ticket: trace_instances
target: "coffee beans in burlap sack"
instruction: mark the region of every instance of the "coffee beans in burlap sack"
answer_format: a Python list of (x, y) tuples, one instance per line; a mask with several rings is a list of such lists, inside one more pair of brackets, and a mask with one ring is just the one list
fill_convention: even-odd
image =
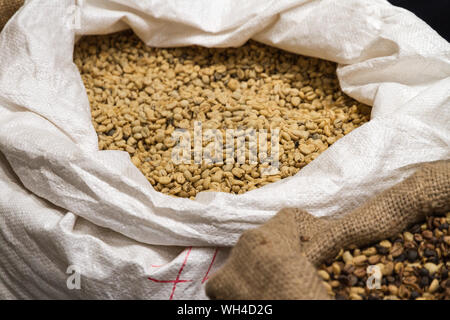
[(338, 219), (317, 218), (299, 209), (283, 209), (263, 226), (244, 233), (233, 250), (227, 262), (209, 281), (206, 287), (207, 295), (213, 299), (327, 299), (328, 295), (317, 273), (316, 267), (322, 262), (335, 256), (340, 248), (353, 244), (361, 246), (392, 236), (433, 213), (444, 213), (450, 210), (450, 161), (441, 161), (424, 165), (411, 176), (402, 182), (376, 196), (358, 208)]
[(20, 7), (24, 4), (24, 0), (0, 0), (0, 31), (2, 30), (5, 25), (8, 21)]

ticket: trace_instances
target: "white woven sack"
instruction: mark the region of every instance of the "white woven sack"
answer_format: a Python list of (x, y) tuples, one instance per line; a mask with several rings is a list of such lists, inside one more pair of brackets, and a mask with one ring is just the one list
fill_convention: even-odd
[[(450, 45), (416, 16), (385, 1), (365, 0), (279, 0), (275, 1), (199, 0), (195, 1), (173, 0), (148, 1), (140, 0), (31, 0), (10, 21), (0, 35), (0, 298), (124, 298), (159, 299), (206, 298), (202, 288), (209, 275), (222, 264), (228, 253), (227, 247), (232, 246), (244, 230), (260, 225), (282, 208), (289, 206), (299, 207), (319, 216), (345, 213), (375, 194), (407, 177), (420, 163), (450, 158)], [(250, 39), (300, 54), (313, 56), (338, 62), (338, 74), (342, 88), (350, 96), (373, 106), (371, 121), (342, 138), (296, 175), (242, 195), (219, 193), (200, 193), (196, 201), (172, 197), (156, 192), (124, 151), (99, 151), (96, 133), (91, 123), (88, 99), (72, 55), (75, 41), (82, 35), (111, 33), (131, 27), (148, 46), (166, 47), (193, 45), (212, 47), (240, 46)]]

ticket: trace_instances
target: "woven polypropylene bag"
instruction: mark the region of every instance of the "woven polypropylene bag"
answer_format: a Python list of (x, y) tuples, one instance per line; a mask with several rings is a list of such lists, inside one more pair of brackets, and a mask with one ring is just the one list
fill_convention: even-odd
[[(412, 14), (381, 0), (308, 1), (304, 0), (256, 1), (202, 0), (191, 2), (180, 0), (141, 1), (135, 0), (30, 0), (25, 4), (0, 33), (0, 150), (2, 154), (0, 170), (0, 296), (20, 298), (205, 298), (203, 286), (209, 274), (223, 263), (228, 250), (215, 248), (233, 246), (244, 231), (261, 225), (283, 207), (303, 208), (315, 216), (335, 215), (350, 211), (372, 196), (409, 176), (421, 163), (449, 158), (449, 129), (450, 45), (423, 22)], [(241, 195), (218, 193), (200, 193), (195, 201), (170, 197), (155, 191), (124, 151), (98, 151), (98, 139), (92, 125), (89, 103), (80, 75), (72, 60), (75, 41), (83, 35), (110, 33), (130, 28), (149, 46), (162, 47), (194, 44), (211, 47), (240, 46), (249, 38), (296, 53), (332, 60), (338, 63), (338, 75), (342, 89), (351, 96), (373, 107), (370, 121), (339, 140), (296, 175)], [(66, 284), (68, 266), (80, 266), (82, 277), (81, 290), (70, 290)]]

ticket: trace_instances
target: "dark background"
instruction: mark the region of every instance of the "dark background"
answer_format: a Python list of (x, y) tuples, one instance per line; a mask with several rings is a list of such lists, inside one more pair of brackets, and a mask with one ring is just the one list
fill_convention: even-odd
[(448, 41), (450, 41), (450, 0), (387, 0), (392, 4), (396, 6), (402, 7), (412, 12), (428, 24), (444, 38)]

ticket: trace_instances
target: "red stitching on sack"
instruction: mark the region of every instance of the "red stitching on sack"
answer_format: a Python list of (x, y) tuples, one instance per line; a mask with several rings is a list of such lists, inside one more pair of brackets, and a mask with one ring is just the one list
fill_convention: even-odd
[(219, 249), (217, 248), (216, 248), (211, 262), (205, 275), (202, 281), (202, 285), (205, 281), (207, 281), (209, 277), (208, 276), (212, 266), (214, 264), (216, 257), (217, 254)]
[[(183, 270), (187, 263), (187, 261), (192, 249), (192, 247), (188, 247), (186, 255), (184, 260), (178, 272), (177, 276), (175, 280), (161, 280), (150, 277), (148, 277), (148, 279), (154, 282), (159, 283), (173, 283), (173, 286), (172, 291), (169, 300), (173, 300), (173, 297), (178, 283), (180, 283), (191, 282), (195, 280), (181, 280), (180, 277)], [(219, 248), (216, 248), (215, 250), (209, 266), (206, 273), (201, 282), (202, 284), (208, 280), (209, 278), (209, 273), (214, 263), (219, 250)], [(161, 267), (164, 265), (151, 265), (151, 267)]]
[[(174, 299), (173, 298), (174, 293), (176, 288), (177, 283), (182, 281), (182, 280), (180, 281), (179, 278), (183, 270), (185, 265), (186, 265), (187, 261), (188, 258), (192, 248), (192, 247), (193, 246), (189, 247), (188, 251), (181, 267), (178, 273), (176, 280), (175, 280), (171, 295), (169, 299), (170, 300)], [(194, 280), (190, 280), (188, 281), (192, 281)]]
[(161, 280), (148, 277), (149, 280), (159, 283), (173, 283), (173, 286), (171, 294), (169, 300), (172, 300), (173, 298), (174, 293), (176, 289), (177, 284), (180, 283), (188, 282), (192, 282), (194, 280), (180, 280), (180, 276), (187, 262), (189, 255), (191, 251), (192, 247), (189, 247), (183, 263), (180, 268), (176, 278), (175, 280)]

